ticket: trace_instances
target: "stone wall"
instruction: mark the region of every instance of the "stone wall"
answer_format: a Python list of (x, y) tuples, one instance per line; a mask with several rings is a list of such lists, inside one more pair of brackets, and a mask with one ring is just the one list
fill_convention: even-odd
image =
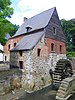
[(11, 52), (10, 55), (10, 67), (18, 67), (19, 65), (18, 64), (18, 60), (19, 56), (18, 58), (18, 52), (16, 50), (15, 52)]
[(8, 69), (10, 70), (0, 70), (0, 95), (3, 95), (9, 92), (10, 92), (15, 89), (21, 88), (22, 84), (21, 86), (21, 80), (22, 74), (20, 70), (16, 69), (10, 69), (12, 70)]
[[(66, 58), (66, 54), (62, 54), (52, 53), (49, 54), (47, 47), (41, 39), (40, 41), (33, 50), (27, 51), (23, 51), (24, 61), (24, 65), (23, 63), (24, 67), (24, 71), (22, 77), (22, 85), (25, 89), (26, 91), (30, 92), (38, 90), (47, 86), (51, 84), (51, 79), (49, 74), (49, 70), (51, 69), (55, 70), (54, 69), (58, 60), (61, 59)], [(39, 48), (41, 49), (40, 54), (40, 55), (38, 58), (37, 51), (38, 47)]]

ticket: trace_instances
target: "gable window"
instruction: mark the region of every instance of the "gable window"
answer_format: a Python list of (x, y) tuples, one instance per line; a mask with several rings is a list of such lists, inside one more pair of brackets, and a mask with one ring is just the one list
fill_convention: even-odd
[(62, 53), (62, 45), (60, 45), (60, 53)]
[(20, 56), (22, 56), (22, 51), (20, 51)]
[(14, 48), (16, 45), (16, 43), (14, 43)]
[(51, 51), (54, 51), (54, 45), (55, 44), (51, 43)]
[(37, 51), (37, 55), (39, 58), (41, 50), (42, 49), (38, 49)]
[(57, 28), (53, 27), (53, 33), (56, 34), (56, 29)]
[(8, 50), (10, 50), (10, 43), (8, 46)]

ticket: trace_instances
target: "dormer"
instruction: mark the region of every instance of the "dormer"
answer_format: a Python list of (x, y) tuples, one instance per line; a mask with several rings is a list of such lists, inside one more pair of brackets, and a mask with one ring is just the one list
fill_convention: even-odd
[(26, 28), (26, 32), (30, 32), (32, 28), (32, 27), (28, 25)]

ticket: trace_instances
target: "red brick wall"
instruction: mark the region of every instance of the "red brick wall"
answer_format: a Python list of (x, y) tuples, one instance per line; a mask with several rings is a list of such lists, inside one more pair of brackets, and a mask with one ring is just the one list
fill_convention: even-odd
[(10, 51), (13, 47), (14, 49), (14, 43), (18, 43), (23, 37), (24, 36), (17, 36), (19, 37), (12, 38), (8, 40), (4, 47), (4, 53), (9, 53), (8, 46), (10, 43)]
[[(66, 54), (66, 44), (64, 42), (58, 41), (48, 38), (46, 38), (46, 44), (49, 49), (48, 48), (49, 52), (49, 53), (54, 52), (59, 53)], [(54, 51), (51, 51), (51, 43), (55, 44), (54, 45)], [(60, 44), (62, 47), (61, 53), (60, 50)]]

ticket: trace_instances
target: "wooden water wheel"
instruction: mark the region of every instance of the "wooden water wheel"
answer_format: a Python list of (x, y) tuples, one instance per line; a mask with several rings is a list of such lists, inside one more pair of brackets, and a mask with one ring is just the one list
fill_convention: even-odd
[(53, 83), (55, 86), (59, 86), (62, 80), (68, 77), (71, 77), (72, 75), (72, 66), (70, 61), (66, 59), (61, 59), (57, 62), (55, 70), (53, 74)]

